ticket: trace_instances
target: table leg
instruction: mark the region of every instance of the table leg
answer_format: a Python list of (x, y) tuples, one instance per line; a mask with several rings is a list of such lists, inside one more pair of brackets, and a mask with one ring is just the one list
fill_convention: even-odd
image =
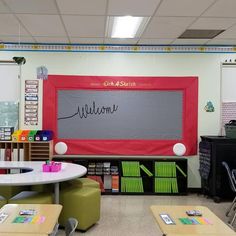
[(58, 182), (54, 184), (54, 202), (55, 204), (59, 204), (59, 182)]

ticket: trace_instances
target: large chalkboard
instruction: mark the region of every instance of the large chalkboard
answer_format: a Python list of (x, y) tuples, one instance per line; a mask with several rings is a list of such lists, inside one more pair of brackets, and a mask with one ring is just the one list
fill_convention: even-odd
[(65, 139), (92, 139), (99, 140), (103, 139), (116, 140), (122, 139), (145, 140), (173, 140), (182, 139), (183, 121), (183, 91), (172, 91), (150, 90), (146, 91), (130, 90), (127, 91), (117, 90), (108, 91), (104, 90), (59, 90), (57, 92), (57, 130), (58, 138)]

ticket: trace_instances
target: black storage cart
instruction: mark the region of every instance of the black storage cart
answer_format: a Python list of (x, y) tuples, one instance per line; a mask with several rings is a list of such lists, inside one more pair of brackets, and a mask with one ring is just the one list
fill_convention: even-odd
[(200, 167), (199, 169), (201, 178), (201, 182), (203, 193), (213, 198), (215, 202), (219, 202), (223, 199), (230, 198), (234, 195), (230, 187), (228, 177), (226, 172), (222, 165), (222, 161), (226, 161), (229, 165), (231, 169), (234, 168), (236, 169), (236, 139), (228, 138), (224, 136), (201, 136), (201, 141), (199, 145), (199, 153)]

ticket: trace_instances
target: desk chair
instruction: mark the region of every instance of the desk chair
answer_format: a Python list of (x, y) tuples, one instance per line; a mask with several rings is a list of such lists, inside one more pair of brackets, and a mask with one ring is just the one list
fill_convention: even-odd
[[(236, 194), (236, 177), (233, 178), (233, 174), (230, 169), (227, 163), (223, 161), (222, 164), (224, 167), (226, 169), (229, 181), (231, 190), (235, 193), (235, 196)], [(229, 221), (229, 225), (233, 227), (234, 222), (236, 218), (236, 214), (235, 209), (236, 205), (236, 195), (234, 199), (230, 206), (226, 212), (226, 216), (228, 216), (232, 215), (232, 216)], [(232, 171), (235, 172), (236, 175), (236, 170)]]
[(65, 235), (68, 236), (73, 236), (78, 224), (78, 223), (77, 219), (71, 217), (71, 218), (68, 219), (65, 225)]
[[(71, 217), (68, 219), (67, 220), (65, 224), (65, 236), (73, 236), (78, 224), (78, 223), (77, 219)], [(59, 224), (56, 224), (54, 228), (52, 233), (48, 236), (54, 236), (58, 235), (58, 232)]]

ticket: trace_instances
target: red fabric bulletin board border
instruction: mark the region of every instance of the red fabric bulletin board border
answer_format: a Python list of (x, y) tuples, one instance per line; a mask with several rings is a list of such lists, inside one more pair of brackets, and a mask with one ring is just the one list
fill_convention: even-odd
[[(64, 141), (68, 146), (68, 150), (66, 154), (103, 155), (174, 155), (173, 150), (173, 145), (179, 142), (183, 143), (186, 147), (186, 151), (185, 155), (194, 155), (197, 151), (197, 121), (198, 99), (198, 77), (136, 77), (114, 76), (82, 76), (60, 75), (49, 75), (48, 80), (44, 80), (43, 87), (43, 129), (54, 131), (54, 142)], [(183, 91), (183, 121), (182, 140), (91, 140), (69, 139), (57, 139), (57, 91), (61, 89), (72, 90), (80, 89), (123, 90), (178, 90)]]

